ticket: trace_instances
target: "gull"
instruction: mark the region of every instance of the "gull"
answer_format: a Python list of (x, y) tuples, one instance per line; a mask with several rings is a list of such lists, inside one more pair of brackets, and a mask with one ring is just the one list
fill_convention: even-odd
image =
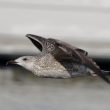
[(12, 64), (16, 64), (21, 66), (30, 71), (39, 77), (54, 78), (71, 78), (81, 76), (91, 75), (92, 76), (98, 76), (108, 83), (110, 83), (110, 81), (107, 77), (107, 74), (109, 74), (109, 71), (104, 71), (100, 69), (100, 68), (93, 59), (88, 56), (88, 52), (79, 48), (73, 46), (67, 43), (56, 39), (50, 38), (46, 38), (39, 36), (31, 34), (27, 34), (26, 37), (30, 39), (33, 44), (40, 50), (40, 53), (39, 53), (34, 56), (24, 56), (8, 62), (8, 63)]

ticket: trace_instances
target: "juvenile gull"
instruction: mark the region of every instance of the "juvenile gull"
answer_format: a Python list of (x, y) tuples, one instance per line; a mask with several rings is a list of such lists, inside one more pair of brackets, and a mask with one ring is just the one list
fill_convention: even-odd
[(109, 79), (107, 78), (106, 73), (108, 73), (108, 72), (101, 70), (97, 64), (91, 59), (93, 58), (88, 57), (88, 53), (85, 51), (79, 48), (78, 48), (66, 43), (59, 40), (54, 39), (50, 38), (45, 38), (40, 36), (29, 34), (27, 34), (26, 37), (28, 37), (32, 42), (41, 52), (35, 56), (24, 56), (17, 59), (13, 61), (9, 61), (9, 63), (13, 64), (17, 64), (24, 67), (25, 68), (32, 72), (39, 77), (43, 77), (58, 78), (70, 78), (78, 76), (83, 76), (88, 75), (95, 76), (99, 76), (107, 82), (110, 83)]

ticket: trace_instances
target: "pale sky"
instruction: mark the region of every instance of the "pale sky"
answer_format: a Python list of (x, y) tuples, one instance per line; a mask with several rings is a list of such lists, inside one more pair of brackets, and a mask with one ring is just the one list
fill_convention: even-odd
[[(0, 33), (7, 34), (12, 34), (23, 35), (26, 33), (31, 33), (43, 35), (48, 36), (59, 36), (70, 37), (74, 36), (78, 39), (82, 38), (91, 39), (95, 38), (98, 39), (103, 37), (108, 39), (109, 41), (110, 37), (110, 4), (108, 0), (44, 0), (17, 0), (0, 0)], [(59, 5), (61, 6), (59, 9)]]
[[(107, 53), (110, 46), (108, 44), (110, 44), (110, 1), (108, 0), (44, 0), (14, 0), (0, 0), (0, 30), (1, 38), (6, 37), (7, 37), (9, 40), (12, 34), (14, 38), (15, 37), (20, 37), (20, 39), (24, 39), (25, 34), (29, 33), (34, 34), (35, 34), (47, 37), (53, 37), (59, 39), (64, 39), (64, 40), (72, 43), (73, 41), (77, 44), (81, 46), (81, 47), (84, 46), (93, 53), (94, 49), (95, 48), (91, 49), (91, 48), (92, 43), (91, 43), (88, 48), (88, 44), (91, 42), (97, 43), (101, 43), (99, 47), (102, 48), (102, 46), (106, 44), (108, 45), (104, 47), (103, 46), (105, 53)], [(3, 40), (6, 42), (7, 38)], [(1, 37), (3, 36), (1, 35), (7, 35), (5, 36)], [(12, 49), (13, 45), (12, 44), (11, 49)], [(2, 42), (3, 38), (0, 42)], [(96, 52), (100, 52), (98, 51), (96, 50)], [(10, 43), (11, 45), (11, 40)]]

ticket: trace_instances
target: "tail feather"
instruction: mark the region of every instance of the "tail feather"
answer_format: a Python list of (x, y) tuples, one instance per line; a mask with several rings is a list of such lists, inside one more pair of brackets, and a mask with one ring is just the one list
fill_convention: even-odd
[(87, 66), (95, 72), (95, 74), (97, 74), (99, 76), (108, 83), (110, 84), (110, 80), (107, 76), (107, 75), (104, 74), (107, 73), (105, 74), (110, 73), (106, 71), (105, 72), (100, 69), (100, 67), (90, 58), (84, 56), (85, 60), (85, 62), (84, 62), (86, 66)]
[(101, 70), (103, 74), (104, 75), (110, 76), (108, 75), (110, 75), (110, 71)]
[(108, 83), (110, 84), (110, 81), (108, 77), (106, 77), (108, 76), (104, 74), (106, 73), (101, 72), (97, 74), (99, 75), (99, 76)]

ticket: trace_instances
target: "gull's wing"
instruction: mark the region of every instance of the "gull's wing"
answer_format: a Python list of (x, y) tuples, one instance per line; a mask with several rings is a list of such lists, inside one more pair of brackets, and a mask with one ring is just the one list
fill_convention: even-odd
[(46, 40), (47, 39), (40, 36), (29, 34), (27, 34), (26, 37), (28, 37), (35, 46), (42, 52), (44, 48), (45, 48), (43, 44), (44, 44)]
[(62, 50), (63, 51), (59, 53), (63, 54), (63, 57), (66, 56), (70, 57), (71, 55), (72, 59), (74, 59), (75, 62), (75, 60), (81, 62), (79, 63), (83, 62), (82, 55), (87, 56), (88, 55), (88, 51), (87, 53), (86, 51), (71, 45), (65, 42), (55, 39), (49, 38), (50, 42), (51, 41), (53, 40), (57, 46), (55, 47), (59, 46), (57, 47), (61, 50), (60, 51)]
[[(89, 68), (95, 72), (95, 74), (99, 75), (99, 76), (107, 82), (110, 83), (110, 80), (104, 75), (99, 67), (92, 59), (87, 56), (87, 52), (83, 50), (72, 46), (64, 42), (54, 39), (49, 38), (51, 39), (49, 40), (54, 40), (58, 46), (57, 48), (61, 50), (59, 51), (63, 51), (62, 52), (58, 52), (61, 54), (62, 53), (62, 55), (63, 57), (57, 57), (59, 56), (59, 54), (57, 55), (53, 55), (55, 56), (57, 60), (61, 60), (60, 59), (63, 58), (63, 60), (67, 60), (68, 59), (72, 61), (72, 59), (74, 63), (74, 61), (80, 64), (84, 64), (85, 65)], [(66, 54), (66, 57), (64, 57), (65, 56)], [(59, 59), (57, 58), (61, 58)]]
[(73, 62), (79, 61), (80, 63), (81, 57), (79, 53), (81, 53), (85, 55), (87, 55), (87, 52), (83, 50), (70, 45), (66, 43), (59, 40), (48, 38), (50, 39), (47, 39), (43, 37), (35, 35), (29, 34), (27, 34), (26, 37), (28, 37), (31, 41), (41, 52), (45, 54), (46, 53), (50, 53), (56, 55), (57, 58), (58, 56), (59, 60), (71, 60), (71, 59), (75, 61)]
[(43, 37), (31, 34), (27, 34), (26, 37), (28, 37), (31, 41), (43, 54), (50, 53), (53, 51), (54, 51), (55, 47), (53, 40), (49, 40)]
[(67, 48), (65, 49), (68, 50), (75, 51), (75, 50), (85, 55), (88, 55), (88, 52), (86, 51), (71, 45), (65, 42), (55, 39), (49, 38), (49, 40), (54, 40), (59, 46), (59, 47), (63, 49), (63, 48)]

